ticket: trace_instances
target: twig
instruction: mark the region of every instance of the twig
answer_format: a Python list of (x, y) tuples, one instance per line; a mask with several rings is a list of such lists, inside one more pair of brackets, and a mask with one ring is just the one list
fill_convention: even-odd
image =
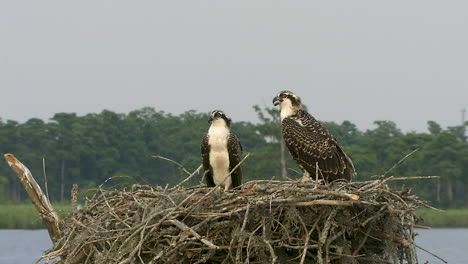
[(202, 186), (204, 181), (205, 181), (206, 177), (206, 176), (209, 172), (209, 170), (205, 170), (203, 174), (203, 175), (200, 180), (199, 185)]
[(200, 171), (200, 170), (203, 166), (201, 163), (198, 168), (186, 178), (181, 182), (174, 186), (173, 188), (176, 188), (180, 186), (189, 180)]
[(154, 156), (152, 156), (152, 158), (156, 158), (164, 160), (169, 161), (175, 164), (180, 168), (186, 173), (189, 175), (191, 175), (191, 173), (182, 165), (176, 161), (173, 160), (162, 156), (156, 155)]
[[(238, 241), (237, 241), (239, 246), (242, 246), (244, 241), (243, 234), (242, 234), (244, 231), (246, 227), (250, 210), (251, 205), (250, 202), (247, 206), (244, 216), (244, 219), (240, 230), (239, 233)], [(242, 247), (238, 247), (236, 251), (236, 262), (239, 263), (241, 262), (241, 259)]]
[(330, 213), (326, 221), (323, 229), (320, 233), (319, 240), (319, 246), (317, 254), (318, 259), (318, 263), (329, 263), (328, 258), (328, 250), (326, 247), (326, 255), (325, 262), (323, 262), (323, 258), (322, 253), (323, 249), (323, 245), (326, 245), (326, 241), (329, 233), (330, 228), (331, 228), (334, 217), (336, 216), (337, 210), (335, 207)]
[(228, 174), (224, 176), (222, 183), (224, 183), (237, 168), (241, 166), (240, 165), (250, 156), (250, 153), (247, 153), (247, 155), (232, 169)]
[(412, 225), (416, 228), (427, 229), (432, 229), (432, 227), (426, 226), (416, 224)]
[(246, 251), (247, 251), (246, 255), (247, 253), (246, 263), (248, 263), (248, 259), (250, 254), (250, 244), (254, 237), (254, 235), (263, 225), (264, 224), (260, 224), (254, 231), (252, 231), (249, 237), (249, 240), (248, 241)]
[(386, 177), (388, 173), (389, 173), (393, 170), (406, 159), (413, 154), (419, 150), (419, 148), (418, 148), (414, 150), (405, 156), (395, 164), (386, 172), (382, 175), (382, 178)]
[(423, 204), (424, 207), (431, 209), (436, 211), (443, 212), (445, 213), (446, 211), (439, 209), (435, 207), (429, 206), (431, 205)]
[(285, 203), (285, 204), (297, 206), (304, 206), (323, 205), (327, 205), (346, 206), (351, 206), (355, 204), (357, 202), (352, 201), (348, 201), (332, 200), (312, 200), (314, 201), (299, 202), (295, 202)]
[(416, 246), (416, 247), (435, 257), (445, 263), (449, 263), (448, 262), (437, 255), (417, 245)]
[(182, 222), (179, 221), (175, 219), (171, 219), (173, 220), (168, 220), (168, 222), (174, 225), (180, 229), (185, 232), (188, 232), (198, 239), (204, 244), (210, 248), (213, 249), (219, 249), (219, 247), (215, 245), (211, 242), (203, 238), (197, 233), (192, 229)]
[(271, 263), (277, 263), (278, 257), (277, 257), (273, 248), (268, 240), (266, 236), (266, 232), (265, 221), (263, 218), (262, 231), (263, 229), (262, 236), (263, 242), (266, 244), (270, 252), (271, 258)]
[(49, 199), (48, 186), (48, 182), (46, 172), (46, 166), (45, 159), (44, 156), (42, 160), (43, 162), (43, 170), (44, 182), (46, 195), (47, 199)]
[(249, 203), (246, 208), (243, 222), (241, 227), (240, 232), (243, 232), (245, 229), (246, 225), (248, 221), (248, 218), (250, 210), (251, 204)]
[(359, 200), (359, 196), (355, 194), (350, 194), (345, 192), (339, 191), (323, 190), (317, 189), (312, 192), (316, 193), (329, 195), (338, 196), (344, 198), (350, 199), (353, 200)]
[[(304, 173), (301, 173), (298, 171), (291, 168), (288, 168), (288, 170), (292, 171), (299, 175), (302, 175)], [(294, 180), (292, 179), (288, 177), (290, 181)]]
[(300, 264), (304, 264), (305, 263), (305, 259), (308, 248), (308, 246), (310, 238), (311, 235), (314, 230), (314, 229), (315, 228), (311, 227), (310, 231), (306, 232), (306, 237), (302, 254)]
[(408, 180), (425, 179), (438, 179), (441, 177), (439, 176), (411, 176), (409, 177), (395, 177), (391, 179), (387, 180), (389, 181), (393, 181)]

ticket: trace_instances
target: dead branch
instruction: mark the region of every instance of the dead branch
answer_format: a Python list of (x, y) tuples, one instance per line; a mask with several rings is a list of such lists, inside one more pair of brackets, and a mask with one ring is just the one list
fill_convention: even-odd
[(32, 175), (29, 169), (11, 154), (7, 153), (4, 156), (8, 164), (13, 170), (16, 174), (20, 180), (29, 196), (32, 202), (38, 211), (40, 217), (48, 229), (49, 235), (52, 241), (55, 245), (62, 236), (60, 228), (60, 223), (61, 221), (46, 195), (42, 191), (40, 187), (35, 180)]
[(176, 188), (180, 186), (189, 180), (201, 170), (202, 166), (202, 164), (200, 164), (198, 168), (186, 178), (181, 182), (174, 186), (173, 188)]
[(414, 150), (405, 156), (401, 159), (395, 164), (387, 171), (382, 175), (382, 177), (386, 177), (388, 174), (389, 173), (392, 171), (400, 164), (406, 159), (412, 155), (420, 149), (418, 148)]
[(169, 161), (175, 164), (185, 172), (186, 174), (191, 175), (191, 173), (182, 165), (178, 162), (168, 158), (161, 156), (157, 155), (153, 155), (155, 156), (152, 156), (152, 158), (156, 158), (164, 160)]
[(188, 232), (189, 233), (198, 239), (204, 244), (208, 246), (209, 248), (214, 249), (218, 249), (219, 247), (215, 245), (211, 242), (203, 238), (197, 233), (192, 229), (183, 223), (175, 219), (171, 220), (168, 220), (168, 222), (174, 225), (180, 229), (184, 232)]
[(449, 263), (448, 262), (439, 256), (421, 247), (417, 245), (416, 246), (416, 247), (422, 250), (438, 259), (445, 263)]

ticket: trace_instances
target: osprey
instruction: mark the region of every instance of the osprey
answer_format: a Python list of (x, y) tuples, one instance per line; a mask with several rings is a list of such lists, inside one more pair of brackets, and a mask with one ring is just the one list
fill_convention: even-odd
[(230, 132), (231, 119), (228, 117), (220, 110), (215, 110), (210, 113), (209, 123), (211, 123), (208, 133), (204, 135), (201, 145), (201, 152), (203, 160), (203, 167), (205, 171), (207, 185), (210, 187), (214, 187), (220, 185), (226, 190), (240, 186), (242, 179), (242, 171), (240, 165), (235, 169), (230, 176), (226, 177), (232, 169), (240, 162), (242, 154), (242, 147), (238, 139), (234, 134)]
[(350, 181), (356, 173), (351, 159), (347, 156), (335, 138), (326, 128), (307, 112), (302, 109), (301, 98), (289, 91), (282, 91), (272, 100), (275, 106), (279, 104), (281, 109), (280, 115), (281, 119), (282, 132), (285, 143), (292, 157), (304, 171), (305, 177), (319, 178), (329, 182), (340, 179), (344, 179)]

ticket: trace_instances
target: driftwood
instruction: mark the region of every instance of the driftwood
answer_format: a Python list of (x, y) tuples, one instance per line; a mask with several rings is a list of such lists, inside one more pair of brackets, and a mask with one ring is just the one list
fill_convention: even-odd
[[(397, 179), (393, 177), (381, 177), (375, 180), (362, 182), (335, 182), (325, 185), (308, 182), (261, 180), (245, 183), (240, 190), (223, 191), (219, 189), (200, 186), (185, 188), (178, 185), (172, 188), (153, 187), (146, 185), (133, 185), (129, 190), (107, 190), (99, 188), (93, 198), (87, 200), (83, 209), (73, 210), (65, 221), (58, 218), (27, 169), (8, 153), (5, 157), (18, 175), (29, 175), (24, 188), (38, 189), (30, 195), (48, 228), (55, 246), (41, 258), (57, 263), (268, 263), (417, 263), (414, 228), (418, 220), (414, 212), (419, 207), (428, 205), (406, 191), (400, 192), (391, 189), (386, 182)], [(406, 180), (411, 178), (400, 178), (397, 180)]]
[(49, 200), (42, 191), (40, 187), (35, 180), (32, 175), (28, 168), (24, 165), (17, 159), (16, 159), (13, 154), (6, 153), (4, 157), (9, 165), (17, 175), (23, 185), (31, 200), (34, 205), (38, 211), (40, 217), (46, 226), (48, 230), (49, 234), (54, 245), (58, 242), (62, 235), (60, 228), (61, 221), (56, 212), (51, 205)]

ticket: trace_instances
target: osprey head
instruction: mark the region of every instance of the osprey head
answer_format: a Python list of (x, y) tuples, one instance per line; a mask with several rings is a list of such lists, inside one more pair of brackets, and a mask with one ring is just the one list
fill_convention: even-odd
[(281, 109), (281, 121), (285, 118), (295, 114), (299, 109), (302, 109), (302, 106), (300, 97), (289, 91), (282, 91), (274, 98), (273, 99), (273, 105), (280, 105)]
[(297, 108), (301, 108), (301, 101), (300, 97), (296, 95), (290, 91), (288, 91), (284, 90), (286, 91), (281, 91), (277, 96), (273, 98), (273, 105), (277, 106), (275, 105), (281, 104), (282, 107), (285, 104), (291, 105), (293, 107)]
[(223, 111), (219, 110), (215, 110), (210, 113), (209, 123), (220, 122), (224, 122), (228, 128), (229, 126), (230, 128), (231, 120)]

